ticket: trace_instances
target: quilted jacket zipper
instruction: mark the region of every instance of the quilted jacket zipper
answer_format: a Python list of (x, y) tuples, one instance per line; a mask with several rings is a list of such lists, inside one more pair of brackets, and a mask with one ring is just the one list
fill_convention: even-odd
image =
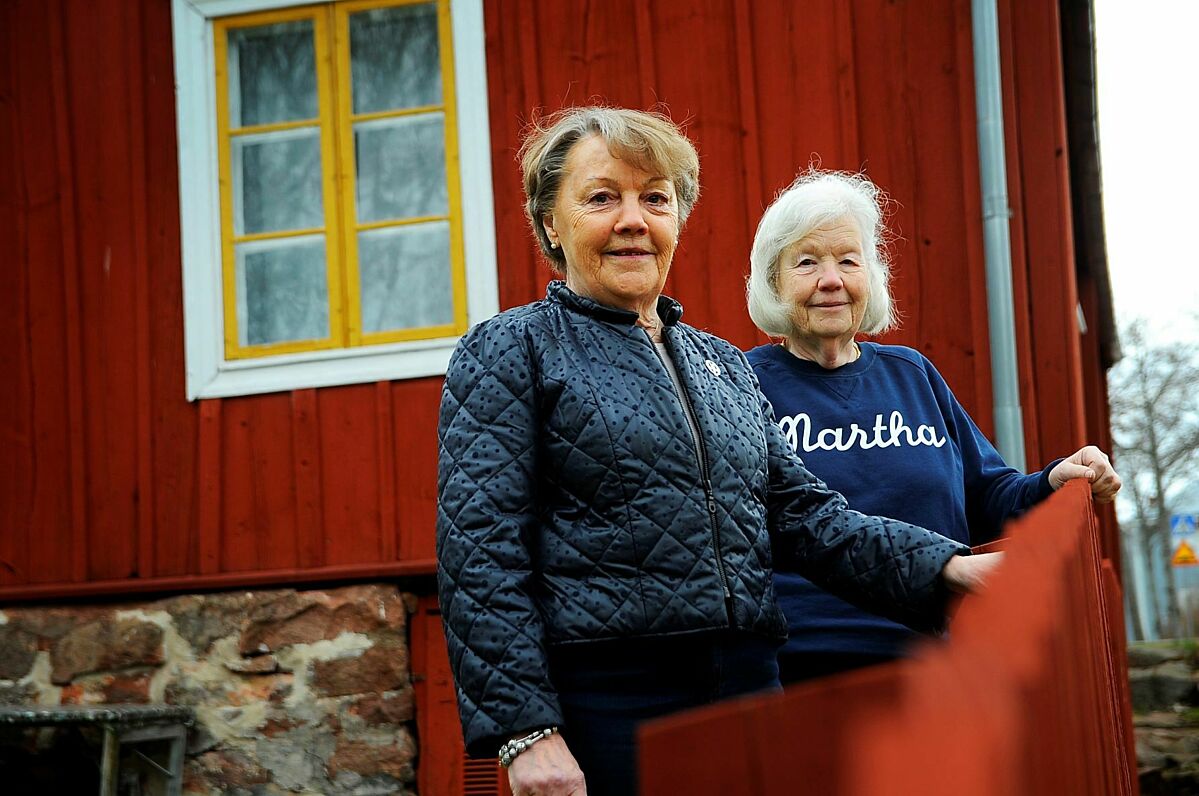
[[(726, 611), (730, 629), (734, 629), (736, 624), (733, 608), (732, 596), (723, 562), (717, 523), (716, 503), (710, 477), (710, 469), (706, 447), (694, 408), (686, 389), (679, 389), (670, 375), (668, 370), (667, 376), (693, 429), (697, 447), (696, 455), (703, 483), (718, 576), (722, 587)], [(648, 332), (643, 330), (655, 355), (661, 360), (661, 355)], [(681, 371), (678, 382), (682, 383)], [(663, 362), (663, 367), (668, 368), (667, 364)]]

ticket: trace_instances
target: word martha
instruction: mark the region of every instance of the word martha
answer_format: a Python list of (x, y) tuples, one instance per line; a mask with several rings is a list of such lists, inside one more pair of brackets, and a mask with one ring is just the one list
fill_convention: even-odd
[[(840, 427), (825, 428), (817, 431), (813, 443), (811, 418), (805, 413), (783, 417), (778, 421), (790, 444), (798, 451), (808, 452), (816, 450), (834, 451), (846, 451), (856, 447), (864, 450), (905, 445), (912, 447), (921, 446), (942, 447), (946, 442), (945, 437), (938, 437), (936, 429), (929, 425), (918, 425), (914, 431), (906, 422), (901, 412), (896, 410), (890, 414), (889, 425), (884, 422), (882, 413), (876, 414), (872, 439), (865, 430), (854, 422), (847, 429)], [(798, 445), (802, 434), (802, 448)]]

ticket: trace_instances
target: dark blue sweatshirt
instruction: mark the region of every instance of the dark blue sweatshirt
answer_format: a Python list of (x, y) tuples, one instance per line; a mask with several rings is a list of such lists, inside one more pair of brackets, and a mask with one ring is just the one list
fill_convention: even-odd
[[(907, 347), (862, 343), (860, 359), (832, 370), (795, 356), (779, 345), (759, 346), (746, 354), (785, 434), (809, 469), (846, 498), (850, 508), (919, 525), (966, 544), (978, 544), (997, 537), (1003, 523), (1051, 494), (1048, 475), (1057, 460), (1040, 473), (1025, 475), (1009, 467), (972, 421), (928, 358)], [(793, 572), (775, 572), (776, 593), (789, 624), (790, 638), (783, 653), (854, 653), (899, 656), (915, 634), (903, 626), (862, 611), (829, 594)]]

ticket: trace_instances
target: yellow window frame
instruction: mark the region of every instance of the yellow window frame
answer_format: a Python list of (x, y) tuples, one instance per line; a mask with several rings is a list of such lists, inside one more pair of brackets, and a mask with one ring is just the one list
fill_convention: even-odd
[[(217, 122), (225, 357), (230, 360), (450, 337), (462, 334), (468, 328), (456, 98), (449, 0), (351, 0), (342, 2), (222, 18), (214, 21)], [(448, 221), (453, 312), (450, 324), (368, 333), (363, 330), (357, 235), (364, 230), (405, 226), (432, 221)], [(324, 233), (330, 336), (320, 339), (241, 346), (238, 326), (235, 245), (258, 240), (271, 240)], [(357, 221), (356, 173), (353, 126), (357, 122), (441, 111), (444, 121), (448, 216), (387, 219), (363, 224)], [(407, 5), (436, 5), (442, 90), (442, 104), (355, 115), (351, 106), (349, 16), (360, 11)], [(239, 136), (315, 126), (320, 132), (324, 228), (236, 235), (233, 222), (232, 141)], [(230, 129), (229, 111), (228, 38), (231, 30), (301, 20), (312, 20), (317, 73), (318, 118)]]

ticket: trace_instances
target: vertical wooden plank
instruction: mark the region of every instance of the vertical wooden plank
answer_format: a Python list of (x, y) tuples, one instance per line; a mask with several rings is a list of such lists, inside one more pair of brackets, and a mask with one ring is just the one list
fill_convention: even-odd
[(961, 148), (960, 160), (963, 179), (961, 199), (961, 219), (966, 240), (965, 254), (968, 274), (966, 293), (969, 310), (969, 332), (972, 340), (973, 368), (973, 388), (968, 404), (966, 396), (958, 395), (982, 431), (994, 438), (993, 399), (991, 389), (991, 376), (986, 274), (977, 134), (977, 116), (974, 83), (972, 20), (968, 0), (956, 0), (953, 10), (956, 28), (955, 49), (957, 60), (958, 91), (963, 101), (959, 115)]
[(756, 205), (769, 200), (812, 162), (831, 169), (856, 170), (862, 165), (857, 152), (857, 121), (855, 77), (850, 5), (830, 0), (811, 0), (802, 4), (773, 0), (764, 4), (756, 2), (751, 5), (753, 72), (753, 87), (757, 94), (759, 145), (764, 193), (751, 209), (758, 214), (751, 219), (755, 228), (761, 208)]
[(1130, 761), (1123, 760), (1125, 745), (1121, 731), (1123, 715), (1119, 702), (1119, 688), (1117, 678), (1127, 678), (1127, 669), (1123, 661), (1117, 666), (1116, 651), (1123, 648), (1123, 635), (1118, 643), (1112, 637), (1115, 628), (1111, 625), (1097, 527), (1088, 495), (1084, 530), (1082, 537), (1083, 566), (1079, 567), (1083, 588), (1079, 590), (1085, 599), (1086, 611), (1079, 629), (1090, 653), (1083, 658), (1090, 663), (1090, 681), (1087, 696), (1090, 707), (1093, 760), (1102, 761), (1102, 765), (1094, 767), (1103, 787), (1093, 792), (1128, 793), (1121, 781), (1128, 770)]
[(222, 498), (221, 479), (223, 454), (222, 413), (223, 402), (217, 399), (199, 401), (198, 456), (197, 472), (199, 483), (197, 551), (198, 574), (213, 574), (219, 572), (221, 561), (223, 502)]
[(1026, 235), (1027, 214), (1024, 207), (1024, 178), (1020, 155), (1026, 144), (1022, 139), (1021, 107), (1017, 97), (1016, 70), (1013, 53), (1014, 47), (1010, 2), (997, 2), (1000, 45), (1000, 69), (1001, 73), (1008, 199), (1011, 216), (1008, 224), (1011, 256), (1012, 297), (1019, 393), (1024, 431), (1026, 461), (1030, 470), (1042, 462), (1036, 395), (1037, 391), (1037, 372), (1032, 345), (1032, 319), (1030, 315), (1030, 279)]
[(837, 163), (844, 164), (834, 167), (857, 171), (863, 168), (860, 156), (858, 127), (855, 52), (853, 46), (854, 13), (852, 4), (833, 2), (832, 12), (834, 21), (836, 49), (835, 62), (837, 81), (838, 116), (841, 136)]
[(1017, 2), (1011, 6), (1011, 36), (1014, 42), (1037, 41), (1040, 47), (1013, 47), (1014, 85), (1018, 95), (1020, 148), (1018, 166), (1023, 182), (1024, 226), (1028, 248), (1026, 265), (1030, 287), (1026, 304), (1030, 327), (1029, 358), (1034, 360), (1037, 391), (1027, 398), (1038, 410), (1031, 419), (1040, 441), (1039, 462), (1069, 453), (1085, 442), (1085, 414), (1080, 342), (1077, 321), (1078, 291), (1075, 274), (1074, 230), (1070, 190), (1060, 25), (1056, 5), (1027, 6)]
[(259, 524), (267, 521), (267, 513), (261, 493), (265, 476), (262, 468), (255, 458), (254, 446), (260, 413), (255, 411), (262, 400), (274, 396), (253, 396), (245, 398), (223, 399), (221, 403), (221, 461), (219, 467), (221, 483), (221, 542), (219, 550), (219, 572), (255, 570), (262, 567), (259, 557)]
[[(1087, 331), (1081, 335), (1082, 366), (1086, 407), (1086, 439), (1108, 453), (1112, 450), (1112, 443), (1107, 381), (1100, 344), (1098, 287), (1090, 273), (1083, 272), (1080, 276), (1079, 291), (1083, 315), (1087, 322)], [(1118, 578), (1122, 572), (1120, 534), (1113, 503), (1095, 506), (1101, 532), (1101, 548), (1103, 556), (1112, 561)]]
[(473, 796), (498, 796), (508, 790), (500, 785), (502, 779), (506, 785), (506, 771), (491, 761), (467, 760), (458, 716), (456, 696), (436, 596), (428, 595), (418, 598), (417, 609), (411, 620), (411, 654), (418, 733), (423, 742), (421, 760), (417, 770), (418, 792), (432, 794), (469, 794)]
[(11, 249), (6, 267), (0, 268), (0, 337), (9, 343), (0, 348), (0, 371), (8, 375), (8, 388), (0, 391), (0, 438), (6, 441), (0, 448), (0, 502), (7, 520), (0, 536), (0, 586), (23, 582), (28, 569), (28, 536), (33, 521), (37, 462), (34, 417), (32, 406), (34, 364), (31, 315), (30, 205), (23, 164), (45, 159), (45, 148), (24, 152), (22, 120), (37, 123), (20, 104), (18, 75), (21, 53), (17, 33), (19, 24), (26, 40), (35, 34), (33, 21), (19, 14), (16, 3), (0, 4), (0, 109), (4, 110), (0, 118), (0, 240), (8, 241)]
[(224, 400), (223, 409), (222, 489), (223, 531), (221, 550), (221, 568), (223, 572), (295, 567), (297, 558), (297, 538), (294, 494), (291, 402), (287, 393), (276, 393)]
[(641, 108), (648, 109), (655, 105), (659, 100), (657, 89), (657, 75), (655, 56), (658, 50), (649, 3), (636, 2), (633, 9), (634, 17), (634, 26), (639, 77)]
[(137, 575), (143, 579), (156, 575), (154, 526), (155, 480), (153, 470), (154, 455), (151, 422), (153, 407), (151, 387), (150, 318), (150, 272), (147, 249), (147, 179), (144, 154), (146, 148), (145, 133), (142, 123), (146, 113), (144, 98), (143, 28), (140, 3), (126, 3), (121, 6), (124, 13), (126, 93), (131, 124), (129, 130), (130, 200), (128, 204), (129, 235), (133, 269), (135, 325), (134, 330), (136, 390), (136, 495)]
[(282, 393), (254, 397), (249, 416), (249, 472), (240, 472), (253, 485), (252, 524), (257, 561), (252, 568), (269, 569), (285, 569), (297, 566), (299, 541), (294, 496), (296, 485), (292, 479), (296, 455), (291, 443), (292, 419), (289, 394)]
[(83, 519), (83, 484), (75, 479), (84, 475), (72, 455), (73, 433), (72, 421), (73, 371), (69, 367), (69, 342), (64, 333), (69, 307), (67, 281), (74, 268), (73, 226), (64, 230), (73, 192), (60, 141), (62, 97), (51, 61), (56, 27), (51, 4), (7, 4), (13, 15), (13, 48), (0, 57), (11, 60), (12, 92), (0, 102), (10, 123), (15, 145), (0, 157), (11, 159), (11, 172), (19, 177), (3, 184), (14, 192), (11, 208), (19, 235), (9, 239), (20, 244), (3, 270), (24, 286), (4, 293), (0, 301), (13, 301), (26, 307), (13, 306), (13, 321), (25, 321), (14, 330), (5, 354), (24, 362), (5, 369), (19, 378), (5, 393), (11, 395), (13, 414), (4, 421), (13, 424), (9, 444), (0, 445), (0, 461), (12, 462), (12, 479), (0, 492), (11, 490), (0, 505), (15, 527), (6, 541), (18, 547), (8, 559), (13, 580), (20, 583), (70, 581), (86, 562), (85, 552), (71, 549)]
[(72, 580), (86, 580), (89, 569), (89, 531), (86, 470), (86, 433), (83, 398), (85, 379), (82, 348), (82, 312), (78, 266), (79, 260), (75, 211), (75, 174), (74, 143), (69, 124), (71, 109), (67, 74), (67, 49), (63, 24), (63, 6), (61, 1), (47, 4), (50, 25), (49, 62), (54, 98), (54, 134), (58, 156), (57, 177), (61, 189), (60, 210), (65, 316), (67, 387), (69, 413), (70, 465), (69, 477), (72, 514), (70, 549)]
[(373, 383), (320, 390), (317, 394), (322, 457), (326, 465), (321, 468), (326, 564), (372, 563), (379, 556), (379, 492), (377, 448), (377, 419), (375, 415), (375, 389)]
[(379, 556), (381, 561), (394, 561), (397, 555), (399, 530), (396, 518), (396, 502), (395, 465), (397, 448), (395, 443), (394, 422), (392, 411), (392, 383), (384, 381), (375, 384), (375, 401), (374, 410), (377, 417), (376, 452), (379, 499), (379, 537), (380, 543)]
[(527, 70), (531, 65), (535, 72), (526, 76), (526, 92), (539, 86), (539, 102), (549, 109), (588, 104), (596, 100), (634, 108), (641, 100), (643, 89), (639, 82), (640, 57), (630, 52), (630, 45), (636, 42), (636, 13), (633, 0), (612, 0), (606, 3), (570, 2), (536, 4), (536, 31), (552, 31), (551, 37), (540, 37), (541, 45), (527, 51), (536, 55), (525, 62)]
[(130, 169), (130, 110), (128, 106), (126, 63), (121, 44), (127, 34), (114, 4), (78, 3), (63, 12), (63, 47), (68, 103), (67, 115), (75, 156), (72, 162), (77, 191), (73, 208), (77, 232), (79, 318), (87, 503), (87, 575), (93, 579), (128, 578), (138, 567), (134, 530), (137, 526), (137, 399), (135, 277), (128, 211), (131, 200)]
[(540, 50), (539, 42), (538, 33), (547, 29), (540, 23), (537, 12), (539, 8), (532, 0), (518, 0), (515, 8), (517, 15), (515, 19), (510, 18), (505, 20), (509, 24), (519, 20), (513, 27), (518, 37), (520, 51), (523, 55), (519, 61), (521, 68), (521, 84), (526, 102), (531, 104), (528, 110), (535, 108), (542, 99), (541, 74), (538, 69), (537, 57)]
[(197, 572), (199, 404), (185, 400), (184, 332), (180, 233), (173, 55), (167, 44), (172, 36), (169, 4), (145, 0), (141, 4), (142, 28), (141, 41), (145, 73), (142, 124), (144, 146), (141, 154), (146, 210), (145, 247), (145, 272), (148, 295), (148, 387), (150, 391), (151, 476), (154, 483), (151, 524), (156, 574), (177, 575)]
[(1102, 562), (1102, 580), (1104, 603), (1108, 625), (1108, 639), (1110, 646), (1111, 674), (1108, 684), (1111, 690), (1109, 695), (1116, 715), (1115, 729), (1120, 750), (1116, 765), (1121, 794), (1131, 794), (1137, 792), (1133, 779), (1136, 768), (1136, 744), (1132, 714), (1125, 626), (1122, 593), (1116, 567), (1110, 559), (1105, 558)]
[(321, 472), (324, 465), (321, 454), (318, 409), (315, 389), (294, 390), (291, 394), (291, 416), (294, 496), (298, 553), (298, 566), (303, 567), (318, 567), (326, 563), (322, 513)]
[[(750, 5), (748, 0), (735, 0), (733, 9), (736, 62), (742, 131), (742, 145), (739, 157), (744, 166), (744, 212), (747, 217), (746, 256), (740, 265), (742, 273), (748, 274), (748, 252), (752, 245), (752, 236), (761, 215), (771, 198), (763, 179), (764, 164), (760, 146), (762, 134), (761, 129), (765, 121), (760, 116), (756, 86), (759, 81), (754, 56), (756, 50)], [(767, 338), (747, 327), (744, 335), (739, 337), (739, 344), (747, 347), (754, 342), (764, 342)], [(731, 293), (739, 304), (740, 295), (735, 291)]]
[[(537, 46), (535, 8), (529, 0), (498, 0), (484, 8), (488, 78), (490, 136), (498, 260), (500, 307), (504, 308), (528, 302), (538, 297), (551, 272), (539, 255), (524, 215), (522, 181), (516, 161), (521, 131), (539, 102), (540, 91), (535, 63)], [(525, 24), (514, 24), (519, 18)]]
[(437, 434), (441, 389), (441, 379), (422, 379), (395, 385), (392, 395), (394, 415), (402, 420), (395, 424), (395, 449), (405, 453), (396, 459), (396, 492), (397, 520), (400, 532), (398, 553), (401, 561), (434, 560), (437, 487)]
[(749, 214), (750, 228), (754, 227), (766, 204), (763, 187), (758, 105), (755, 87), (757, 78), (753, 60), (754, 46), (749, 0), (734, 0), (733, 7), (736, 68), (742, 144), (740, 158), (744, 172), (743, 182), (745, 211)]

